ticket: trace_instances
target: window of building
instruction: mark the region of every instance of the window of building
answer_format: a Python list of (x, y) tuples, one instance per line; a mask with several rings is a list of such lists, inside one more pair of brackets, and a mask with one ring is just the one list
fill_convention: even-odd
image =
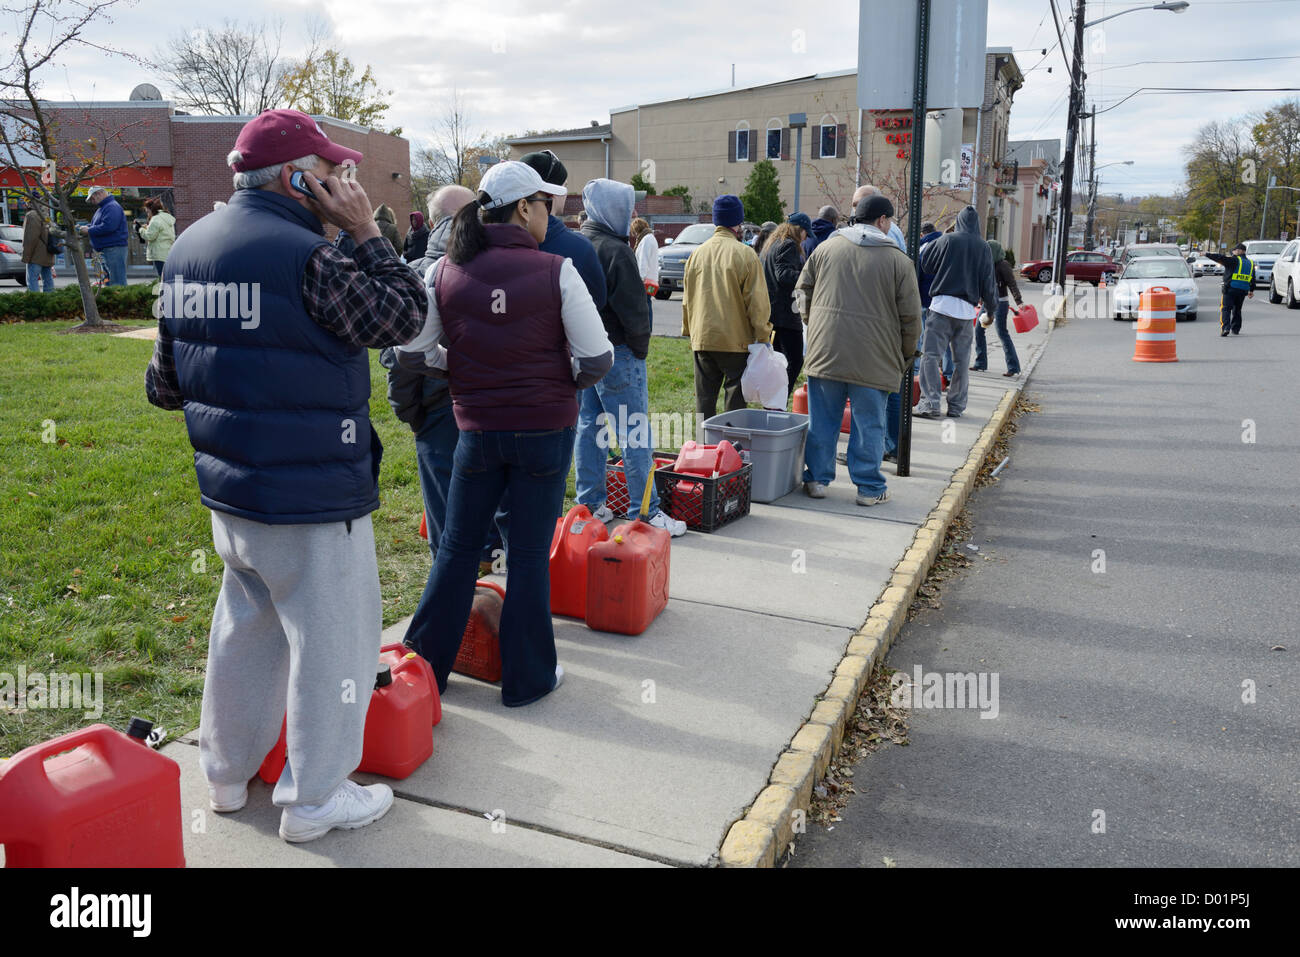
[(779, 120), (774, 118), (768, 122), (766, 140), (766, 158), (770, 160), (778, 160), (783, 159), (782, 126)]
[(736, 146), (735, 152), (736, 160), (740, 162), (745, 162), (749, 161), (749, 140), (750, 132), (747, 123), (742, 122), (737, 126), (735, 134)]
[(825, 114), (822, 118), (820, 124), (813, 128), (812, 145), (812, 159), (842, 158), (845, 154), (844, 149), (845, 145), (844, 141), (846, 128), (838, 123), (836, 117), (830, 114)]

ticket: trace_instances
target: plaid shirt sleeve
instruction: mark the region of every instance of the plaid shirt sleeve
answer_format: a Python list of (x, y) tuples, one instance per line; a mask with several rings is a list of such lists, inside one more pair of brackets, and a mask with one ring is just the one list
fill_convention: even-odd
[(172, 338), (166, 329), (165, 320), (159, 319), (158, 333), (152, 358), (146, 370), (145, 381), (146, 394), (149, 402), (154, 405), (167, 410), (177, 410), (183, 408), (183, 401), (174, 361)]
[(394, 253), (388, 242), (379, 236), (356, 247), (350, 257), (332, 246), (322, 245), (313, 252), (306, 265), (302, 291), (306, 311), (321, 326), (352, 345), (367, 348), (379, 348), (404, 344), (416, 336), (424, 324), (428, 298), (419, 275)]

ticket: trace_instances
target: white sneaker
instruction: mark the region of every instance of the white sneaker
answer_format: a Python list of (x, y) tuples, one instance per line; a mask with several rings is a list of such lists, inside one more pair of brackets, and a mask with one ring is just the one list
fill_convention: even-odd
[(247, 783), (219, 785), (209, 785), (210, 806), (213, 811), (221, 813), (228, 813), (237, 811), (243, 808), (246, 804), (248, 793)]
[(678, 537), (685, 534), (687, 530), (687, 526), (685, 522), (674, 519), (660, 509), (648, 522), (651, 526), (669, 531), (671, 537)]
[(856, 497), (856, 504), (860, 506), (865, 506), (869, 507), (879, 504), (883, 504), (891, 499), (887, 490), (878, 496), (869, 496), (858, 493)]
[(814, 481), (804, 482), (804, 492), (811, 498), (818, 499), (822, 499), (826, 497), (826, 485)]
[(594, 519), (607, 524), (614, 521), (615, 517), (611, 509), (604, 505), (602, 505), (592, 512)]
[(563, 683), (565, 673), (563, 668), (561, 665), (557, 664), (555, 671), (556, 679), (555, 685), (553, 686), (552, 691), (557, 690)]
[(847, 451), (837, 451), (836, 455), (836, 459), (837, 463), (847, 465)]
[(383, 817), (392, 806), (394, 793), (386, 784), (376, 784), (364, 787), (346, 778), (325, 803), (317, 806), (296, 806), (283, 808), (279, 836), (287, 842), (301, 843), (318, 839), (334, 828), (353, 829), (365, 826)]

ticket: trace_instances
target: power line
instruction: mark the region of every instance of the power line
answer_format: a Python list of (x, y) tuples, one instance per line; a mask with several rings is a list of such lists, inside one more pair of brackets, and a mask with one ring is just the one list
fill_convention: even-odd
[(1248, 92), (1300, 92), (1300, 87), (1292, 88), (1163, 88), (1143, 87), (1135, 90), (1107, 108), (1095, 111), (1098, 115), (1109, 111), (1121, 105), (1129, 99), (1137, 95), (1145, 93), (1166, 93), (1170, 94), (1203, 93)]
[(1114, 70), (1143, 65), (1221, 63), (1238, 62), (1256, 62), (1300, 59), (1300, 56), (1277, 56), (1271, 57), (1219, 58), (1183, 60), (1157, 60), (1137, 61), (1132, 63), (1106, 67), (1106, 69)]

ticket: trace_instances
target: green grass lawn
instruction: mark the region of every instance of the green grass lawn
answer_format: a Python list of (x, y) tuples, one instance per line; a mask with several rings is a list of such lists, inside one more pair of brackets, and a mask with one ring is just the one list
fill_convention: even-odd
[[(209, 511), (199, 503), (192, 453), (181, 412), (164, 412), (146, 402), (143, 379), (153, 342), (96, 335), (58, 335), (67, 323), (0, 324), (0, 436), (0, 672), (103, 673), (105, 713), (97, 720), (122, 728), (132, 715), (145, 716), (174, 734), (197, 727), (211, 615), (224, 567), (212, 547)], [(386, 374), (372, 352), (372, 418), (385, 447), (380, 480), (381, 506), (373, 518), (386, 626), (412, 613), (431, 565), (427, 546), (417, 535), (421, 503), (412, 432), (396, 419), (386, 401)], [(690, 413), (693, 409), (693, 365), (688, 341), (657, 338), (651, 344), (649, 371), (652, 411)], [(28, 710), (21, 714), (0, 705), (0, 756), (93, 722), (77, 710)], [(573, 475), (569, 476), (568, 505), (573, 499)]]

